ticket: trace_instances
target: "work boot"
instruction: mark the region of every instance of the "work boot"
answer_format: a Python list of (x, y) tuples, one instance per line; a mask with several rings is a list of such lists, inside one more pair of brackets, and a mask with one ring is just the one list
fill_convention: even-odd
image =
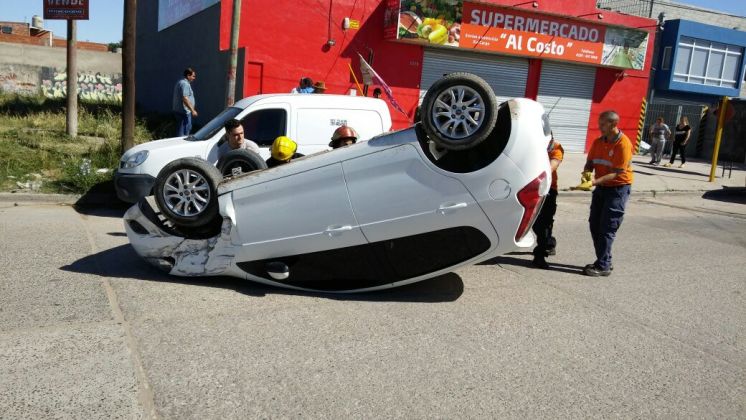
[(591, 265), (586, 266), (584, 270), (584, 273), (589, 276), (594, 277), (605, 276), (609, 276), (611, 273), (611, 269), (607, 270), (604, 270), (594, 264), (589, 264)]
[(681, 168), (685, 167), (686, 163), (681, 163), (679, 166), (679, 168)]
[[(592, 268), (596, 266), (593, 264), (588, 264), (583, 268)], [(609, 271), (613, 271), (614, 269), (614, 267), (612, 263), (609, 268)]]
[(666, 167), (667, 167), (667, 168), (672, 166), (672, 163), (667, 163), (662, 166)]
[(535, 256), (532, 262), (533, 266), (537, 268), (544, 269), (549, 269), (549, 265), (546, 261), (544, 257), (539, 256)]

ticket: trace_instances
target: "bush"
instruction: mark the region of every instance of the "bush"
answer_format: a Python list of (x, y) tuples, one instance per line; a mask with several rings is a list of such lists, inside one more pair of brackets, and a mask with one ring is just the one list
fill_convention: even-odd
[(85, 193), (92, 187), (97, 184), (110, 180), (112, 177), (112, 172), (108, 170), (104, 173), (99, 173), (93, 165), (91, 160), (87, 158), (71, 158), (63, 162), (62, 173), (62, 177), (58, 182), (65, 188), (73, 192), (80, 193)]

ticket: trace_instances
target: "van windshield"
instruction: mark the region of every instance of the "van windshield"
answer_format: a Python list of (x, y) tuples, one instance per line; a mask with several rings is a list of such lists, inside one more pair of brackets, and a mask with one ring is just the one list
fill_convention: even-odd
[(221, 130), (227, 121), (233, 118), (243, 110), (241, 108), (233, 107), (229, 107), (205, 125), (193, 135), (187, 137), (187, 140), (198, 141), (206, 140), (212, 138), (217, 132)]

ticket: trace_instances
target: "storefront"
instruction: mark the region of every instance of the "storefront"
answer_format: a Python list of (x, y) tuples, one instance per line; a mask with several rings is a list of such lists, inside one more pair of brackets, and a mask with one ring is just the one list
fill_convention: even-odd
[[(354, 0), (296, 0), (292, 4), (265, 0), (242, 0), (237, 78), (238, 96), (290, 91), (302, 76), (325, 82), (329, 94), (361, 94), (357, 87), (362, 80), (360, 56), (367, 60), (388, 86), (403, 112), (390, 107), (395, 129), (410, 126), (423, 92), (443, 74), (459, 71), (473, 72), (485, 78), (502, 101), (511, 97), (528, 97), (540, 101), (549, 111), (555, 134), (569, 151), (583, 152), (597, 135), (596, 118), (603, 110), (614, 109), (621, 115), (621, 128), (635, 141), (641, 106), (647, 94), (656, 21), (597, 9), (594, 0), (513, 3), (504, 0), (482, 1), (444, 0), (387, 0), (361, 3)], [(147, 2), (138, 8), (138, 101), (144, 109), (169, 109), (170, 90), (184, 67), (191, 66), (201, 75), (194, 84), (201, 120), (216, 115), (223, 108), (232, 17), (232, 0), (181, 0), (176, 3), (202, 4), (183, 16), (163, 15), (167, 22), (161, 22), (158, 6), (175, 0), (158, 0), (158, 5)]]
[(401, 0), (388, 6), (397, 7), (398, 21), (390, 20), (384, 32), (386, 38), (393, 41), (422, 45), (424, 49), (420, 98), (431, 84), (444, 74), (459, 71), (474, 73), (485, 79), (492, 87), (500, 101), (517, 96), (529, 97), (542, 103), (548, 111), (555, 136), (560, 139), (568, 152), (585, 152), (590, 130), (595, 123), (590, 119), (598, 67), (620, 71), (644, 69), (650, 35), (646, 30), (599, 24), (598, 13), (594, 22), (573, 17), (481, 2), (457, 1), (424, 3), (417, 0)]

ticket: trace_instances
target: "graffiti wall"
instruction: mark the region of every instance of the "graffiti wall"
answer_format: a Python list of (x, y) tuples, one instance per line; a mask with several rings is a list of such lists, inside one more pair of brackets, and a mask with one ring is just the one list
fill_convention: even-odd
[(17, 93), (22, 94), (36, 94), (39, 90), (39, 85), (40, 81), (38, 72), (33, 66), (6, 64), (0, 64), (0, 91)]
[[(100, 72), (78, 72), (78, 95), (83, 100), (95, 102), (122, 102), (122, 74), (103, 74)], [(41, 91), (46, 97), (53, 98), (61, 98), (66, 96), (67, 73), (65, 69), (60, 70), (55, 68), (43, 67), (41, 74)]]
[[(45, 67), (17, 64), (0, 64), (0, 92), (14, 93), (24, 95), (34, 95), (40, 93), (49, 98), (65, 98), (67, 91), (67, 74), (65, 70), (52, 67)], [(108, 74), (100, 72), (78, 72), (78, 93), (80, 99), (93, 102), (109, 102), (122, 103), (122, 74)]]

